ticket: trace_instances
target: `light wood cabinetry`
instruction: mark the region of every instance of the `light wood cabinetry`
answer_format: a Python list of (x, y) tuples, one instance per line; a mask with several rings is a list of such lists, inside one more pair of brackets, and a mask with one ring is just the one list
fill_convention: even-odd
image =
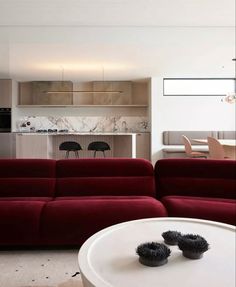
[[(88, 93), (74, 92), (73, 95), (73, 105), (76, 106), (89, 106), (94, 104), (93, 97), (93, 93)], [(76, 91), (92, 91), (93, 89), (93, 82), (84, 82), (80, 83), (74, 83), (73, 86), (73, 90)]]
[(137, 134), (133, 134), (132, 137), (130, 135), (129, 137), (125, 135), (119, 136), (114, 137), (113, 150), (114, 148), (113, 155), (116, 157), (131, 157), (131, 154), (133, 158), (141, 158), (145, 159), (150, 160), (150, 133), (139, 133)]
[(150, 133), (138, 133), (136, 137), (136, 157), (139, 158), (143, 158), (149, 160), (150, 160)]
[(0, 108), (11, 108), (12, 106), (12, 80), (10, 79), (0, 79)]
[[(148, 84), (145, 82), (119, 81), (103, 81), (76, 83), (72, 84), (72, 82), (45, 82), (25, 82), (19, 83), (19, 104), (21, 107), (36, 106), (51, 107), (53, 106), (58, 107), (62, 106), (79, 107), (107, 107), (144, 107), (144, 108), (148, 106)], [(93, 93), (93, 91), (122, 91), (122, 93)], [(45, 93), (45, 91), (75, 91), (72, 93)], [(78, 91), (88, 91), (87, 92), (75, 92)]]
[(97, 93), (73, 93), (73, 105), (94, 106), (115, 106), (120, 107), (124, 106), (133, 107), (148, 107), (148, 82), (117, 81), (95, 81), (97, 82), (77, 83), (74, 84), (74, 90), (93, 91), (123, 91), (119, 94), (113, 93), (95, 94)]
[(17, 134), (16, 137), (16, 158), (50, 158), (50, 152), (51, 148), (48, 136), (46, 135), (27, 135)]
[[(56, 105), (73, 105), (73, 93), (68, 93), (73, 90), (73, 83), (69, 81), (34, 81), (32, 82), (23, 82), (19, 83), (19, 105), (49, 105), (47, 106)], [(64, 93), (47, 93), (54, 91), (67, 91)]]
[(114, 93), (94, 94), (93, 104), (98, 105), (131, 105), (132, 103), (132, 83), (127, 81), (128, 82), (116, 81), (111, 81), (109, 82), (94, 82), (93, 85), (93, 90), (96, 91), (112, 91), (117, 92), (121, 91), (123, 93)]
[(0, 158), (15, 158), (16, 154), (16, 138), (14, 133), (0, 133)]

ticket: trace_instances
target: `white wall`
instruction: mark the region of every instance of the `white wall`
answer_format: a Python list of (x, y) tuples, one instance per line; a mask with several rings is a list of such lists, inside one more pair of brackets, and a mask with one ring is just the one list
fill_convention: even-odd
[(9, 72), (10, 77), (20, 81), (37, 80), (61, 80), (61, 65), (65, 70), (65, 80), (80, 81), (94, 81), (102, 79), (102, 65), (105, 70), (105, 80), (133, 80), (158, 76), (188, 76), (192, 73), (198, 74), (228, 74), (229, 70), (234, 68), (231, 58), (235, 57), (235, 27), (160, 27), (156, 26), (140, 27), (51, 27), (36, 27), (14, 26), (12, 27), (0, 27), (0, 54), (7, 54), (6, 48), (9, 47), (9, 65), (0, 63), (0, 75)]
[[(49, 27), (45, 28), (39, 27), (10, 27), (0, 28), (0, 41), (5, 52), (8, 41), (10, 46), (9, 64), (10, 76), (18, 80), (57, 80), (61, 78), (59, 64), (65, 64), (66, 72), (66, 79), (86, 81), (101, 80), (101, 72), (99, 64), (104, 63), (113, 64), (117, 68), (106, 71), (106, 80), (129, 80), (152, 77), (151, 86), (151, 96), (152, 140), (153, 160), (158, 159), (158, 152), (161, 147), (161, 134), (163, 130), (181, 130), (185, 129), (198, 130), (211, 129), (216, 130), (225, 129), (230, 130), (234, 129), (235, 113), (235, 107), (220, 102), (220, 98), (208, 97), (162, 97), (162, 77), (234, 77), (234, 64), (231, 59), (235, 57), (235, 27), (230, 27), (126, 27)], [(59, 109), (27, 109), (13, 108), (13, 115), (14, 119), (27, 115), (63, 115), (90, 115), (94, 113), (94, 109), (73, 109), (69, 108)], [(97, 69), (87, 71), (67, 70), (66, 62), (76, 64), (96, 63)], [(127, 111), (116, 109), (105, 111), (109, 114), (120, 114)], [(104, 109), (96, 110), (97, 115), (105, 113)], [(50, 69), (50, 64), (55, 64), (55, 69)], [(134, 115), (140, 111), (131, 110)], [(1, 66), (2, 73), (6, 72)]]
[(236, 126), (236, 105), (223, 102), (221, 102), (221, 97), (208, 96), (204, 97), (192, 96), (163, 96), (163, 78), (161, 77), (151, 78), (151, 103), (152, 101), (151, 115), (152, 149), (152, 161), (154, 162), (162, 156), (161, 150), (162, 148), (162, 135), (163, 131), (172, 130), (235, 130)]

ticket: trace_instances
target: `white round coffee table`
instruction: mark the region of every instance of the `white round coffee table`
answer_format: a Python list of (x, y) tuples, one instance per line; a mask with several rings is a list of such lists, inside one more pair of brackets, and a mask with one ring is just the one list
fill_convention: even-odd
[[(115, 287), (171, 287), (175, 286), (188, 287), (197, 287), (201, 286), (214, 287), (235, 287), (235, 227), (231, 225), (210, 221), (194, 219), (178, 218), (154, 218), (131, 221), (115, 225), (105, 229), (97, 233), (88, 239), (81, 248), (79, 254), (79, 265), (84, 286), (89, 287), (93, 286), (100, 287), (112, 286)], [(183, 257), (181, 252), (177, 246), (169, 246), (172, 252), (167, 264), (159, 267), (148, 267), (139, 263), (135, 250), (139, 244), (149, 241), (155, 241), (163, 243), (162, 233), (168, 230), (176, 230), (185, 234), (190, 233), (198, 234), (204, 237), (210, 245), (210, 249), (205, 253), (202, 259), (192, 260)]]

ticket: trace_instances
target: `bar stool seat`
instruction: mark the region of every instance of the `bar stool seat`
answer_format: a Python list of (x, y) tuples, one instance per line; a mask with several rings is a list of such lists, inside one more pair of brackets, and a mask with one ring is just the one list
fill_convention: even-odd
[(75, 157), (78, 158), (79, 158), (79, 154), (78, 151), (81, 150), (82, 150), (82, 148), (80, 144), (76, 142), (72, 141), (65, 141), (67, 142), (62, 142), (59, 147), (59, 151), (60, 150), (66, 151), (65, 158), (69, 158), (69, 154), (71, 151), (75, 153)]
[(103, 156), (105, 157), (105, 152), (106, 150), (110, 150), (110, 148), (109, 144), (103, 141), (93, 141), (95, 142), (91, 142), (88, 146), (88, 150), (90, 150), (94, 151), (94, 158), (96, 157), (96, 153), (99, 151), (103, 152)]

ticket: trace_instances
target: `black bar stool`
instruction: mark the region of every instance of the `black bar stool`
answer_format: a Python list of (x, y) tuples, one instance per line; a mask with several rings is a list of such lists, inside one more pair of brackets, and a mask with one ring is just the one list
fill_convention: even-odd
[(63, 150), (67, 152), (66, 153), (65, 158), (69, 158), (69, 154), (72, 150), (75, 154), (76, 158), (79, 158), (79, 154), (78, 151), (81, 150), (82, 150), (81, 145), (79, 143), (72, 141), (65, 141), (67, 142), (62, 142), (59, 147), (59, 150)]
[(96, 152), (99, 151), (103, 152), (103, 156), (105, 157), (105, 152), (106, 150), (110, 150), (110, 147), (108, 143), (101, 141), (94, 141), (96, 142), (91, 142), (88, 146), (88, 150), (93, 150), (94, 152), (94, 159), (96, 156)]

